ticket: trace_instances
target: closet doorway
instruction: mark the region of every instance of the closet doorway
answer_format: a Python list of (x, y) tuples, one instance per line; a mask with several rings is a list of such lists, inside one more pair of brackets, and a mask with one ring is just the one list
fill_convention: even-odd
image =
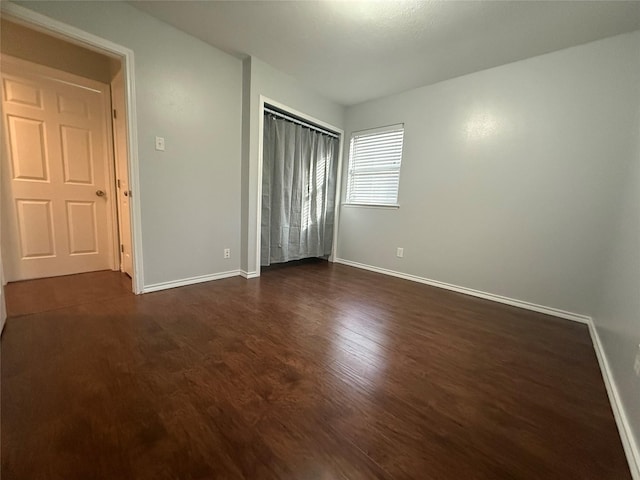
[(261, 268), (311, 258), (333, 259), (337, 232), (337, 224), (340, 189), (342, 131), (276, 104), (265, 101), (263, 109), (261, 180), (260, 209), (259, 264)]

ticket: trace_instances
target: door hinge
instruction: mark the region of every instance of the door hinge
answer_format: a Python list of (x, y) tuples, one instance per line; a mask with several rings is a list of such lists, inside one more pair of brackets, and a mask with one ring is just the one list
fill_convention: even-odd
[(120, 179), (117, 179), (117, 188), (119, 189), (121, 188), (121, 184)]
[(113, 109), (113, 118), (116, 119), (117, 119), (117, 113), (116, 109)]
[(124, 253), (124, 245), (122, 244), (121, 243), (120, 248), (121, 253)]

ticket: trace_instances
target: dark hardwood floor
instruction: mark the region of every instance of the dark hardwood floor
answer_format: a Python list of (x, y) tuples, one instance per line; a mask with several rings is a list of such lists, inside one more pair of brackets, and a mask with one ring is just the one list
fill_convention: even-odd
[(630, 475), (589, 336), (584, 325), (340, 265), (317, 263), (269, 270), (259, 279), (248, 281), (239, 277), (139, 296), (128, 293), (123, 276), (110, 272), (30, 282), (7, 290), (11, 313), (1, 342), (1, 454), (3, 480), (76, 479), (323, 479), (630, 479)]
[(28, 314), (44, 312), (76, 305), (94, 303), (125, 295), (130, 295), (132, 291), (131, 279), (125, 274), (114, 273), (113, 271), (99, 271), (78, 275), (71, 275), (11, 283), (5, 286), (8, 318)]

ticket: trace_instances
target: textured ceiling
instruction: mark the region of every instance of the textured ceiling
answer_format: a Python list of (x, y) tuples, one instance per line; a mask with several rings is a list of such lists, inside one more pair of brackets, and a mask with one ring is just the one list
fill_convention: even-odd
[(133, 1), (132, 5), (235, 56), (252, 55), (297, 78), (321, 94), (341, 104), (349, 105), (530, 57), (640, 28), (640, 2), (589, 1), (327, 1)]

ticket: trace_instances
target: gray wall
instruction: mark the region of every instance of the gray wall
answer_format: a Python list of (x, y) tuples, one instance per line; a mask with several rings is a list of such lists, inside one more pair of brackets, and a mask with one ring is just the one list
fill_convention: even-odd
[[(399, 123), (405, 123), (405, 142), (399, 194), (400, 209), (382, 209), (342, 206), (337, 257), (580, 314), (591, 314), (602, 268), (603, 248), (610, 239), (610, 219), (623, 173), (622, 168), (637, 150), (631, 128), (637, 128), (638, 94), (638, 46), (640, 34), (636, 32), (506, 65), (348, 108), (346, 113), (347, 139), (352, 131)], [(396, 247), (404, 247), (404, 259), (396, 258)]]
[[(118, 2), (23, 2), (23, 6), (134, 50), (136, 82), (141, 192), (133, 192), (141, 196), (144, 279), (146, 285), (239, 269), (240, 263), (240, 186), (242, 62), (124, 3)], [(157, 152), (154, 148), (154, 136), (165, 136), (166, 152)], [(223, 248), (232, 249), (232, 259), (223, 260)]]
[[(636, 137), (637, 149), (633, 157), (621, 162), (620, 169), (626, 179), (619, 184), (620, 202), (614, 216), (615, 222), (613, 227), (608, 233), (609, 242), (599, 301), (594, 312), (594, 322), (604, 348), (629, 421), (637, 443), (640, 443), (640, 380), (633, 372), (634, 359), (640, 346), (640, 127), (640, 115), (636, 115), (633, 131)], [(636, 64), (635, 82), (640, 86), (640, 75), (637, 71), (640, 60), (640, 42), (636, 46)], [(634, 100), (640, 110), (640, 94)]]
[(259, 234), (257, 227), (258, 158), (258, 141), (262, 134), (259, 130), (259, 104), (261, 95), (341, 129), (344, 124), (344, 107), (319, 95), (292, 77), (283, 73), (252, 56), (244, 62), (245, 79), (243, 102), (248, 102), (249, 124), (243, 124), (243, 136), (242, 221), (243, 255), (241, 259), (241, 268), (248, 272), (254, 272), (257, 266), (256, 251), (256, 242)]
[(111, 82), (111, 60), (105, 56), (87, 49), (44, 34), (6, 20), (2, 18), (0, 28), (0, 45), (2, 53), (94, 80), (106, 83)]

